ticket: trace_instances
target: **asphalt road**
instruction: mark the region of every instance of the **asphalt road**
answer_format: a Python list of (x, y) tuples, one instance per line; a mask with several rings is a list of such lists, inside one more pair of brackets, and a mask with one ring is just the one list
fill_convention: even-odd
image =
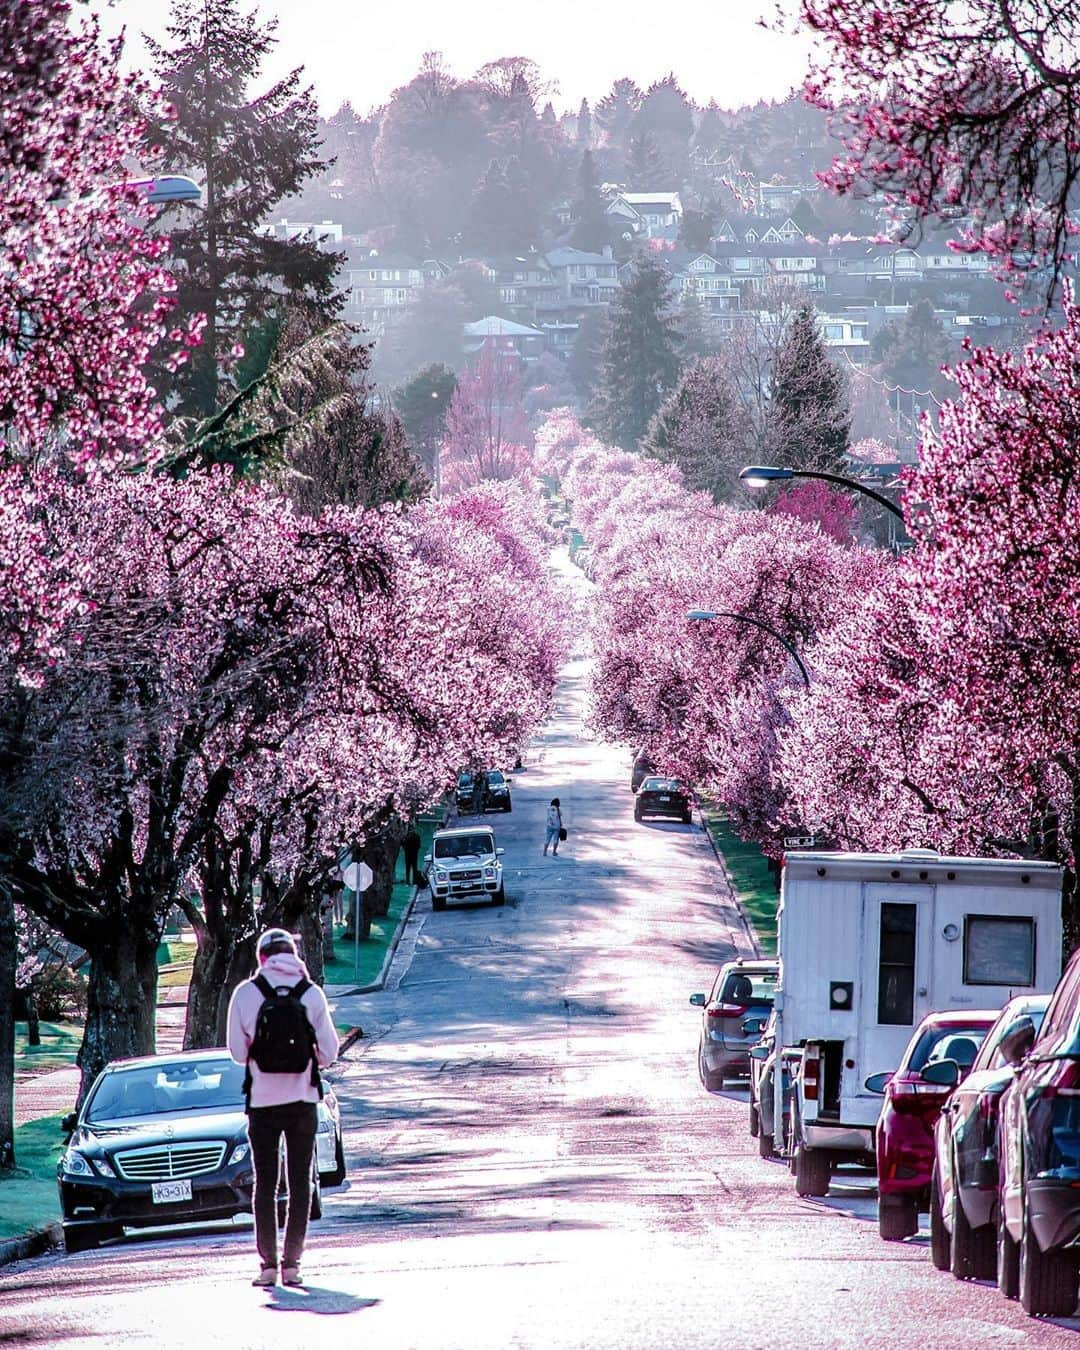
[[(972, 1347), (1073, 1345), (1079, 1322), (1036, 1323), (986, 1285), (964, 1285), (932, 1270), (925, 1237), (887, 1246), (877, 1236), (872, 1181), (852, 1177), (822, 1201), (798, 1200), (784, 1165), (761, 1161), (747, 1132), (745, 1092), (707, 1094), (694, 1068), (699, 1014), (688, 1006), (689, 993), (706, 988), (717, 963), (749, 943), (706, 838), (693, 826), (633, 823), (627, 754), (589, 740), (581, 726), (586, 665), (580, 656), (565, 671), (554, 716), (513, 782), (513, 814), (488, 817), (506, 850), (506, 907), (458, 906), (436, 915), (424, 896), (413, 911), (383, 992), (342, 1002), (339, 1013), (367, 1033), (336, 1075), (347, 1132), (348, 1184), (326, 1195), (326, 1218), (310, 1232), (305, 1290), (255, 1290), (248, 1283), (256, 1265), (250, 1226), (127, 1239), (95, 1253), (44, 1258), (0, 1271), (0, 1344), (64, 1346), (295, 1347), (316, 1341), (380, 1347), (619, 1347)], [(541, 856), (544, 808), (558, 794), (570, 837), (557, 858)]]

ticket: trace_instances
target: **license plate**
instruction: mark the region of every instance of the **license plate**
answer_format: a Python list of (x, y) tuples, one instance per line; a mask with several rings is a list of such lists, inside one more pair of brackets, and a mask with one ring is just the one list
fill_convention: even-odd
[(192, 1187), (190, 1179), (183, 1179), (156, 1183), (152, 1183), (152, 1201), (156, 1204), (163, 1204), (174, 1203), (192, 1199)]
[(658, 798), (662, 802), (670, 802), (671, 798), (669, 795), (662, 795)]

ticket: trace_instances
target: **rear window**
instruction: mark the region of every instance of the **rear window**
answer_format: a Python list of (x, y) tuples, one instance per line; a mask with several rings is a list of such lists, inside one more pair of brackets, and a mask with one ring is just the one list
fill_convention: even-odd
[(723, 1002), (748, 1005), (757, 1004), (772, 1006), (774, 992), (778, 977), (775, 972), (745, 972), (733, 971), (726, 976), (718, 999)]
[(643, 790), (648, 791), (673, 792), (681, 790), (679, 782), (675, 779), (656, 777), (651, 777), (646, 779), (643, 785)]
[(988, 1026), (973, 1026), (953, 1025), (948, 1027), (931, 1027), (921, 1033), (906, 1064), (901, 1064), (901, 1069), (920, 1070), (932, 1062), (948, 1059), (955, 1060), (963, 1070), (970, 1068), (988, 1031)]

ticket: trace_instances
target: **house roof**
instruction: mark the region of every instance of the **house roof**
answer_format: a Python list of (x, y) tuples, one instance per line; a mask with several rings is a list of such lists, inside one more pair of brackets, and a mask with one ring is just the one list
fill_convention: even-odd
[(476, 337), (542, 337), (540, 330), (522, 325), (496, 316), (489, 316), (483, 319), (462, 325), (465, 335)]
[(668, 192), (622, 192), (617, 195), (632, 206), (639, 206), (652, 204), (665, 205), (672, 209), (681, 209), (681, 200), (679, 191), (672, 191)]
[(606, 255), (580, 250), (570, 247), (564, 247), (549, 251), (545, 256), (546, 262), (550, 267), (555, 268), (578, 264), (614, 264), (614, 258)]

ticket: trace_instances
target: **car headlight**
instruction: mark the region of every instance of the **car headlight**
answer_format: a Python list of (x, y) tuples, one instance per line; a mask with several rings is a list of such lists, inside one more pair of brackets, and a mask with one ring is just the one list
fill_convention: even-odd
[(434, 875), (436, 884), (446, 884), (448, 880), (448, 873), (441, 870), (436, 870)]
[(250, 1143), (246, 1140), (235, 1145), (229, 1156), (228, 1165), (232, 1166), (245, 1161), (250, 1155)]
[(88, 1159), (76, 1150), (68, 1148), (61, 1154), (60, 1165), (61, 1171), (64, 1175), (73, 1176), (84, 1176), (91, 1177), (95, 1175)]
[(486, 865), (484, 868), (484, 875), (485, 879), (495, 879), (496, 875), (496, 867), (493, 865)]

